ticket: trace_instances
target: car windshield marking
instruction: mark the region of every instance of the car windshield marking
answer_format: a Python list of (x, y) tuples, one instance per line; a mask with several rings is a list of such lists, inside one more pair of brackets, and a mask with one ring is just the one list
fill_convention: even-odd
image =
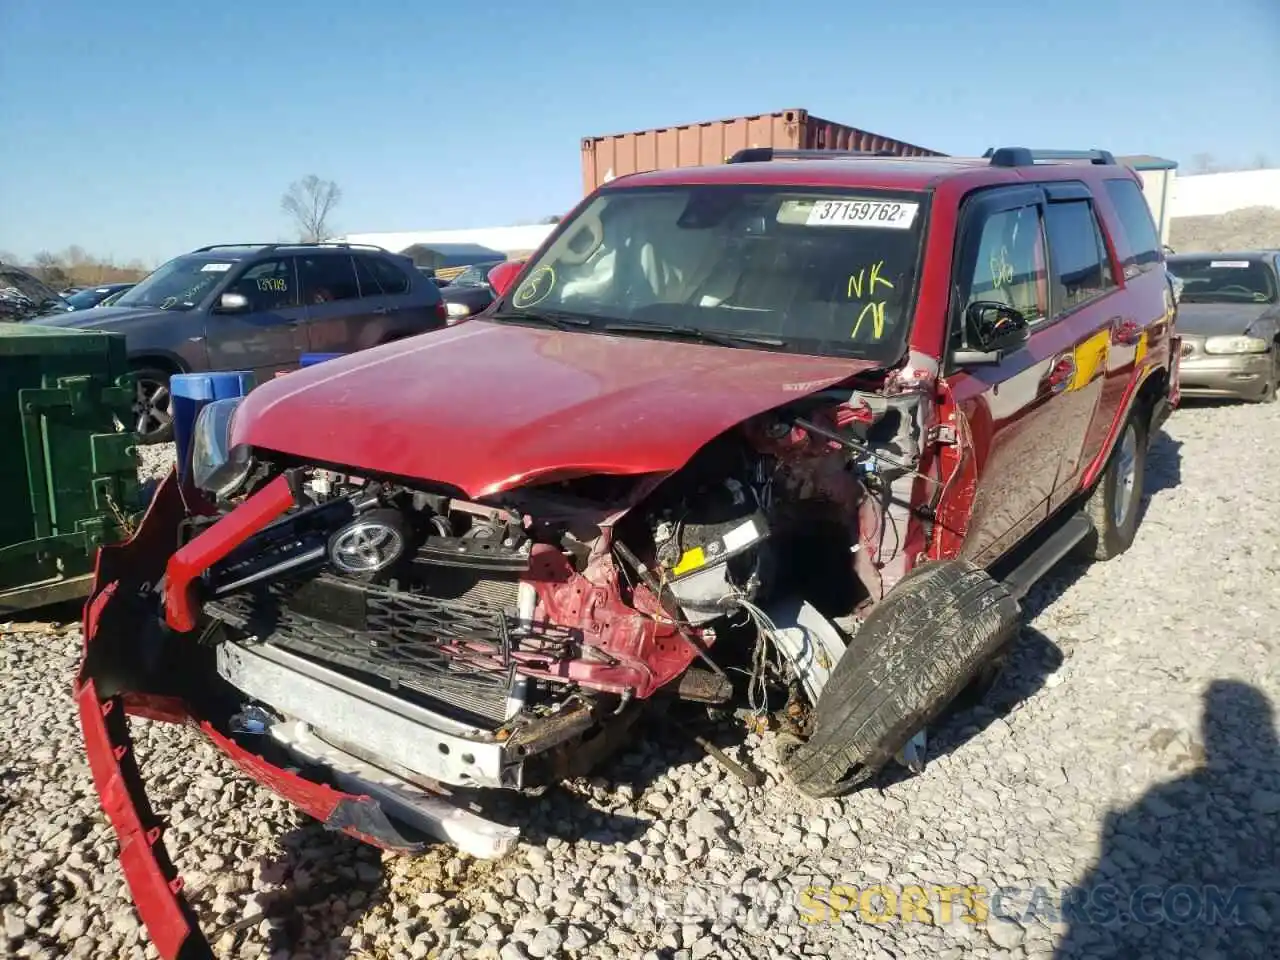
[(640, 333), (656, 336), (668, 336), (692, 339), (723, 346), (735, 347), (743, 344), (779, 348), (786, 346), (786, 342), (778, 338), (761, 335), (743, 334), (714, 330), (705, 330), (693, 327), (639, 322), (613, 322), (604, 324), (603, 330), (612, 333)]

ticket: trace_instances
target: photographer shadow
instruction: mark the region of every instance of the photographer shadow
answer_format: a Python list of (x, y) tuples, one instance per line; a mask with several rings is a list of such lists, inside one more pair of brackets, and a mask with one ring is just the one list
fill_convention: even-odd
[(1276, 956), (1276, 928), (1280, 923), (1280, 758), (1271, 703), (1257, 688), (1235, 680), (1216, 680), (1205, 690), (1201, 745), (1179, 743), (1175, 731), (1163, 730), (1137, 748), (1170, 757), (1170, 769), (1195, 765), (1178, 779), (1153, 787), (1131, 807), (1107, 814), (1098, 862), (1063, 900), (1063, 919), (1069, 926), (1055, 954), (1056, 960), (1075, 960), (1104, 956), (1131, 958), (1259, 958)]

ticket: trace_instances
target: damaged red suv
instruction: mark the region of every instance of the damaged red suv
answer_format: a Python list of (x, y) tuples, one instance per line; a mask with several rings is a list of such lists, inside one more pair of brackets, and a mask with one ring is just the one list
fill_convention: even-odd
[(136, 904), (162, 957), (205, 953), (132, 757), (127, 715), (196, 724), (245, 771), (332, 827), (388, 848), (413, 852), (434, 834), (479, 855), (501, 855), (516, 834), (444, 799), (460, 787), (529, 792), (586, 770), (663, 701), (742, 705), (769, 723), (794, 787), (813, 797), (848, 792), (895, 758), (915, 767), (924, 758), (926, 726), (1015, 635), (1021, 594), (1069, 550), (1107, 560), (1135, 538), (1148, 439), (1177, 403), (1174, 312), (1158, 240), (1135, 174), (1101, 151), (1049, 154), (1003, 147), (978, 160), (744, 151), (725, 165), (623, 176), (588, 196), (524, 266), (495, 274), (496, 301), (484, 314), (452, 328), (325, 363), (204, 408), (195, 427), (189, 469), (162, 484), (136, 537), (100, 553), (76, 694), (90, 762)]

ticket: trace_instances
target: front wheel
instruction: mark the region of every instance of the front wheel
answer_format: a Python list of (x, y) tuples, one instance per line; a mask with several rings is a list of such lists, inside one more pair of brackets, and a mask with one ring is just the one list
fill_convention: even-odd
[(134, 421), (130, 426), (137, 435), (139, 444), (149, 445), (167, 442), (173, 439), (173, 430), (169, 373), (159, 368), (142, 367), (134, 370), (135, 384), (135, 397), (132, 409)]
[(1083, 512), (1093, 527), (1092, 535), (1085, 538), (1083, 544), (1091, 548), (1094, 560), (1109, 560), (1126, 551), (1134, 541), (1138, 524), (1147, 450), (1147, 423), (1136, 410), (1126, 422), (1103, 475), (1084, 506)]
[(781, 742), (778, 753), (788, 777), (800, 791), (811, 797), (838, 796), (865, 782), (950, 703), (994, 653), (1007, 645), (1016, 635), (1021, 608), (1004, 586), (967, 560), (926, 563), (909, 573), (867, 616), (836, 665), (816, 704), (813, 731), (808, 740)]

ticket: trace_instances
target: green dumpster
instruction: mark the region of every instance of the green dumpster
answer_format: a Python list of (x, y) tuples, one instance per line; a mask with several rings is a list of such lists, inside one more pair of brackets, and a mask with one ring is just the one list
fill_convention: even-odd
[(124, 538), (137, 518), (138, 488), (135, 436), (123, 426), (132, 424), (133, 383), (127, 370), (124, 335), (97, 331), (47, 327), (29, 323), (0, 323), (0, 554), (0, 620), (15, 611), (85, 595), (89, 589), (97, 546)]

